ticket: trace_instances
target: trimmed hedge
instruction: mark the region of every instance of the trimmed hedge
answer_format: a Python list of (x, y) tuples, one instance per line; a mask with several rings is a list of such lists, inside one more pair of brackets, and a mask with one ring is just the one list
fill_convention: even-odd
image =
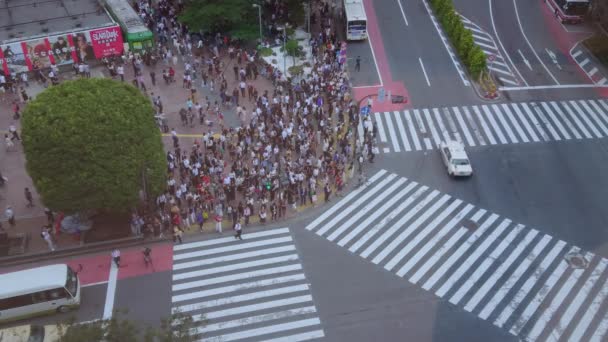
[(430, 0), (430, 3), (438, 19), (441, 23), (451, 42), (461, 60), (467, 68), (471, 75), (475, 78), (479, 77), (482, 71), (486, 70), (487, 67), (485, 54), (480, 47), (474, 44), (472, 32), (465, 28), (459, 15), (455, 12), (452, 0)]

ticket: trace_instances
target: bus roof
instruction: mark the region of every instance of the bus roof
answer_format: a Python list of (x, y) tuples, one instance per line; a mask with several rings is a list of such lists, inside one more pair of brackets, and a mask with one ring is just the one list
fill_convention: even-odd
[(8, 298), (25, 294), (56, 288), (64, 287), (66, 283), (68, 266), (65, 264), (56, 264), (8, 273), (0, 275), (0, 299)]
[(358, 20), (367, 20), (364, 8), (363, 2), (360, 0), (345, 0), (344, 5), (346, 16), (347, 21)]
[(144, 24), (142, 19), (135, 11), (131, 6), (128, 1), (124, 0), (104, 0), (108, 9), (118, 22), (120, 23), (121, 27), (127, 31), (127, 33), (132, 33), (145, 31), (149, 31), (147, 27)]

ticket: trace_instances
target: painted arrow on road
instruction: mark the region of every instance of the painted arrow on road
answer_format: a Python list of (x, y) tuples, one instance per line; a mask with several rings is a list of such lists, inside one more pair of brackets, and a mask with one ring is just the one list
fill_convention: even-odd
[(554, 52), (546, 48), (545, 50), (551, 59), (552, 61), (556, 66), (559, 70), (563, 70), (562, 69), (557, 60), (557, 57)]
[(532, 67), (529, 61), (526, 59), (521, 50), (518, 49), (518, 51), (521, 56), (523, 60), (523, 61), (530, 70), (532, 70)]

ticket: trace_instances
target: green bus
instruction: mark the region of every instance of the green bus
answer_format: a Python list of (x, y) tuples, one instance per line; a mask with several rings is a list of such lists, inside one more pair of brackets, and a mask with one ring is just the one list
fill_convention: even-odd
[(154, 35), (146, 26), (143, 21), (128, 2), (128, 0), (105, 0), (106, 8), (118, 23), (123, 31), (124, 40), (129, 44), (129, 49), (137, 51), (152, 48), (154, 41)]

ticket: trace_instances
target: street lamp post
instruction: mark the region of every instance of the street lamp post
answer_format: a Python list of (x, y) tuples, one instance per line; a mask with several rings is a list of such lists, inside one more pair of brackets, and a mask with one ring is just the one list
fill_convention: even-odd
[(263, 39), (262, 27), (261, 10), (261, 6), (258, 4), (253, 4), (253, 8), (254, 7), (258, 9), (259, 28), (260, 39), (260, 43), (262, 43)]

